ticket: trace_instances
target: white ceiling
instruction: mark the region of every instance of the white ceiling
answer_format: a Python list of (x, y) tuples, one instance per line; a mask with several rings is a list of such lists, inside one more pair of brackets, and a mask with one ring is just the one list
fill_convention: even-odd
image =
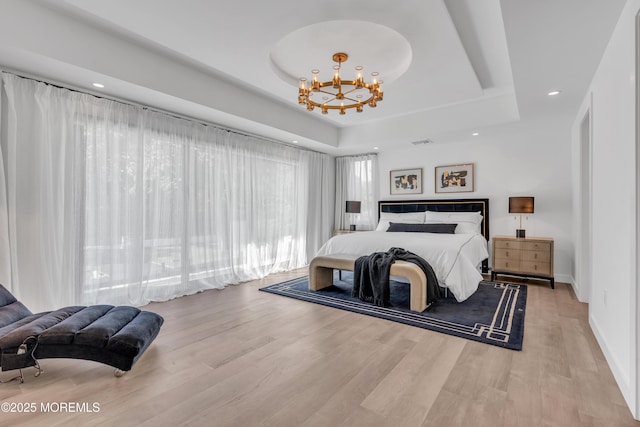
[[(565, 115), (570, 121), (578, 110), (625, 0), (398, 0), (320, 0), (222, 1), (200, 0), (3, 0), (0, 4), (0, 66), (92, 90), (91, 83), (98, 80), (106, 85), (103, 93), (243, 130), (334, 154), (369, 152), (375, 145), (383, 150), (420, 140), (451, 141), (519, 119), (538, 115)], [(342, 69), (346, 79), (355, 65), (363, 65), (366, 71), (380, 71), (386, 96), (377, 108), (358, 113), (350, 109), (346, 115), (311, 113), (297, 103), (297, 77), (309, 77), (313, 67), (329, 73), (333, 64), (331, 54), (343, 50), (351, 56)], [(552, 100), (546, 93), (556, 88), (563, 92)]]

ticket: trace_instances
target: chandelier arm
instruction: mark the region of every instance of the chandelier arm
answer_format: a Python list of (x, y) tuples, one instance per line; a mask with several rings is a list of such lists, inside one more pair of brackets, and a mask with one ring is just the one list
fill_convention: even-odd
[(369, 102), (373, 97), (372, 95), (371, 97), (370, 97), (366, 99), (359, 99), (361, 100), (351, 98), (349, 97), (344, 97), (345, 100), (347, 100), (351, 101), (355, 103), (360, 103), (365, 104)]
[(334, 96), (335, 99), (336, 93), (331, 92), (323, 90), (314, 90), (313, 92), (328, 94), (329, 95)]
[(322, 92), (332, 96), (332, 98), (321, 101), (320, 104), (326, 104), (332, 101), (334, 101), (338, 98), (335, 93), (326, 92)]
[(342, 89), (343, 86), (353, 86), (353, 89), (343, 92), (345, 95), (359, 89), (369, 89), (366, 87), (366, 83), (365, 83), (360, 87), (358, 87), (357, 81), (353, 80), (343, 80), (341, 85), (340, 88)]
[(344, 94), (342, 95), (346, 95), (355, 91), (359, 89), (363, 89), (361, 88), (359, 88), (354, 86), (353, 89), (349, 90), (345, 92), (341, 92)]

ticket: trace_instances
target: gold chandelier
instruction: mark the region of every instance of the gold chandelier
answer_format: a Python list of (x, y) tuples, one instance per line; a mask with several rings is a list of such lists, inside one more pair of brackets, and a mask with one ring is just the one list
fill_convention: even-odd
[(362, 75), (363, 66), (356, 66), (356, 80), (342, 80), (340, 73), (341, 65), (349, 58), (346, 53), (338, 52), (333, 55), (333, 61), (338, 63), (333, 68), (335, 72), (332, 81), (322, 82), (318, 80), (319, 69), (312, 70), (313, 78), (308, 88), (306, 78), (300, 78), (298, 103), (306, 106), (308, 111), (312, 111), (316, 107), (320, 108), (323, 114), (327, 114), (329, 110), (339, 110), (339, 114), (344, 115), (346, 109), (355, 108), (357, 112), (362, 112), (365, 105), (374, 108), (383, 98), (382, 81), (378, 81), (378, 72), (371, 72), (372, 79), (370, 83), (366, 83)]

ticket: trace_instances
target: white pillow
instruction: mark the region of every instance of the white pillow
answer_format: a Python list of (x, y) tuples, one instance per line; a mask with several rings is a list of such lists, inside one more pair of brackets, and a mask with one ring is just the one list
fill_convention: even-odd
[(481, 225), (483, 217), (480, 212), (435, 212), (427, 211), (425, 214), (425, 223), (454, 223), (458, 224), (455, 230), (455, 234), (481, 234)]
[(419, 224), (424, 223), (425, 216), (424, 212), (396, 213), (382, 212), (380, 215), (380, 219), (376, 231), (382, 231), (386, 232), (390, 225), (390, 222), (403, 223)]
[(455, 230), (455, 234), (482, 234), (481, 229), (481, 225), (470, 222), (464, 222), (460, 221), (462, 222), (457, 222), (457, 226)]

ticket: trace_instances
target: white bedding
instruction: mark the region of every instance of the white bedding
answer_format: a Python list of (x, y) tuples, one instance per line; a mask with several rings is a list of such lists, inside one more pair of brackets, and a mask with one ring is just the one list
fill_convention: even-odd
[(368, 255), (374, 252), (385, 252), (394, 246), (414, 253), (425, 259), (432, 266), (441, 286), (448, 288), (459, 302), (463, 301), (475, 292), (479, 283), (483, 278), (477, 267), (482, 261), (488, 257), (487, 242), (481, 234), (449, 234), (427, 233), (395, 232), (370, 231), (346, 234), (334, 236), (322, 246), (316, 255), (343, 254)]

